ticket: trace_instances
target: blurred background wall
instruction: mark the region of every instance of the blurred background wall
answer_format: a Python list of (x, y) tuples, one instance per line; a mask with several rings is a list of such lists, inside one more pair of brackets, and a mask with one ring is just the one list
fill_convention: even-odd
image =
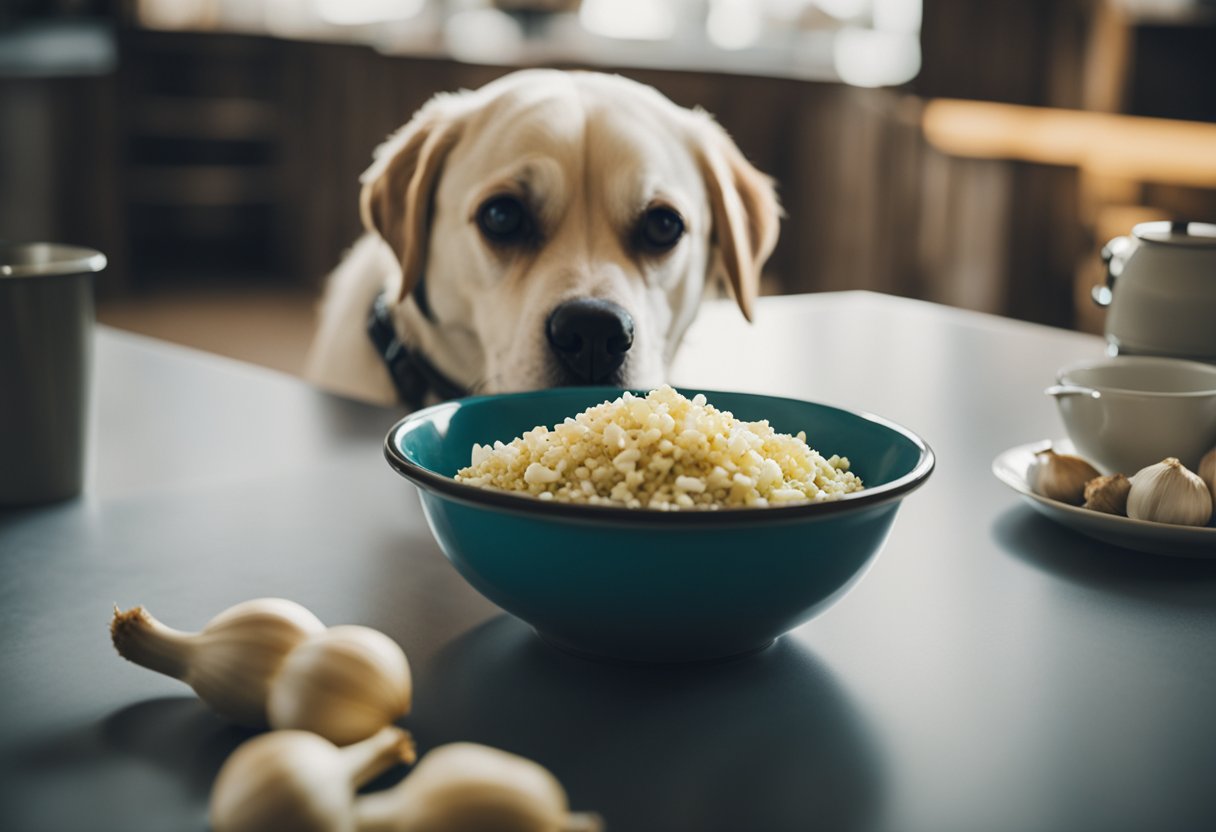
[(358, 233), (357, 180), (375, 146), (436, 91), (477, 86), (519, 66), (587, 67), (619, 72), (655, 86), (681, 105), (700, 105), (715, 114), (754, 162), (777, 179), (789, 218), (765, 279), (771, 293), (866, 288), (1095, 332), (1102, 323), (1087, 294), (1102, 278), (1098, 252), (1104, 241), (1149, 218), (1216, 220), (1216, 1), (1196, 0), (7, 0), (0, 8), (0, 238), (61, 240), (100, 247), (112, 263), (98, 290), (113, 302), (193, 287), (276, 287), (311, 295)]

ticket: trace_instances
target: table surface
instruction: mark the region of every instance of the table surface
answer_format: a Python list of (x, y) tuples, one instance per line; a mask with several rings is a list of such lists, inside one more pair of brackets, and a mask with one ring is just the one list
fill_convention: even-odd
[(415, 709), (403, 720), (423, 750), (455, 739), (484, 742), (528, 756), (550, 767), (568, 788), (574, 808), (600, 810), (612, 830), (881, 830), (940, 831), (1216, 830), (1216, 562), (1138, 554), (1086, 539), (1034, 513), (989, 473), (991, 459), (1010, 446), (1061, 434), (1053, 404), (1041, 392), (1059, 365), (1103, 352), (1099, 338), (886, 296), (852, 292), (764, 299), (752, 327), (727, 303), (709, 303), (691, 332), (672, 376), (678, 384), (795, 396), (878, 413), (916, 430), (934, 447), (939, 465), (927, 485), (908, 498), (872, 571), (838, 604), (756, 656), (717, 664), (667, 668), (595, 663), (553, 650), (466, 585), (432, 542), (414, 490), (381, 459), (381, 439), (400, 413), (335, 398), (273, 372), (104, 328), (98, 333), (90, 474), (83, 498), (54, 506), (0, 513), (0, 830), (204, 830), (209, 786), (226, 755), (248, 735), (213, 716), (182, 684), (121, 661), (108, 643), (111, 608), (143, 604), (171, 625), (193, 630), (230, 603), (267, 594), (297, 599), (330, 624), (359, 623), (382, 629), (404, 646), (415, 672)]

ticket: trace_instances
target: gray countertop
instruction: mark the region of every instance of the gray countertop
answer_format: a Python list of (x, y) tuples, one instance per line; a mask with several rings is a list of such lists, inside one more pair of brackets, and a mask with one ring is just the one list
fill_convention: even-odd
[(535, 758), (560, 776), (576, 808), (600, 810), (612, 830), (876, 829), (897, 832), (1216, 829), (1216, 562), (1140, 555), (1084, 538), (1034, 513), (989, 474), (991, 459), (1010, 446), (1061, 435), (1053, 404), (1041, 392), (1061, 363), (1102, 353), (1101, 339), (882, 295), (844, 293), (763, 299), (752, 327), (726, 302), (709, 303), (690, 334), (673, 376), (678, 384), (796, 396), (874, 412), (913, 428), (934, 447), (939, 465), (926, 486), (906, 499), (889, 540), (870, 573), (834, 607), (754, 657), (691, 668), (598, 664), (556, 652), (468, 587), (443, 558), (426, 527), (415, 493), (381, 459), (381, 440), (400, 414), (324, 395), (287, 376), (107, 329), (98, 332), (91, 464), (86, 494), (76, 501), (0, 515), (0, 830), (188, 830), (205, 828), (209, 785), (226, 755), (248, 735), (213, 716), (183, 685), (123, 662), (109, 645), (107, 626), (113, 605), (143, 604), (169, 624), (191, 630), (236, 600), (274, 594), (303, 602), (329, 624), (362, 623), (384, 630), (405, 647), (415, 674), (416, 706), (403, 721), (424, 749), (455, 739), (484, 742)]

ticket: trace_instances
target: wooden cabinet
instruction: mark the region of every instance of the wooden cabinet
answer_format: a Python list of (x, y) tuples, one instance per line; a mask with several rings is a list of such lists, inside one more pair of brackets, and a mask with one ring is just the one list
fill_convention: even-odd
[[(766, 292), (796, 292), (865, 288), (1063, 326), (1098, 327), (1083, 294), (1093, 282), (1097, 248), (1114, 227), (1137, 216), (1216, 216), (1216, 191), (1181, 184), (1096, 178), (1082, 167), (1008, 155), (952, 154), (925, 141), (924, 101), (943, 95), (1084, 110), (1095, 101), (1149, 107), (1153, 99), (1134, 82), (1095, 86), (1095, 55), (1121, 55), (1090, 13), (1105, 3), (1033, 1), (996, 7), (967, 0), (936, 0), (925, 4), (923, 72), (909, 90), (865, 89), (836, 84), (727, 74), (621, 68), (617, 71), (654, 86), (680, 104), (701, 106), (715, 114), (754, 163), (776, 179), (787, 214), (783, 235), (766, 273)], [(287, 282), (317, 286), (359, 234), (358, 181), (375, 147), (437, 91), (477, 87), (510, 69), (432, 58), (383, 55), (366, 46), (217, 33), (162, 32), (128, 28), (120, 32), (118, 73), (59, 91), (41, 132), (52, 199), (0, 198), (0, 218), (28, 203), (39, 209), (25, 224), (108, 250), (113, 264), (103, 290), (132, 292), (191, 281)], [(1190, 106), (1209, 106), (1213, 89), (1197, 82)], [(1194, 62), (1216, 51), (1188, 50)]]

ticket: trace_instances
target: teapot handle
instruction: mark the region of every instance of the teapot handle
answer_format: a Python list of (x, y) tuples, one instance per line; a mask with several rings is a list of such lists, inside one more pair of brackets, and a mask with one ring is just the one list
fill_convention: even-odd
[(1092, 300), (1097, 306), (1108, 307), (1112, 300), (1116, 280), (1122, 272), (1127, 258), (1135, 244), (1134, 238), (1126, 236), (1122, 236), (1111, 239), (1101, 250), (1101, 257), (1106, 269), (1106, 280), (1104, 284), (1094, 286), (1091, 291)]

